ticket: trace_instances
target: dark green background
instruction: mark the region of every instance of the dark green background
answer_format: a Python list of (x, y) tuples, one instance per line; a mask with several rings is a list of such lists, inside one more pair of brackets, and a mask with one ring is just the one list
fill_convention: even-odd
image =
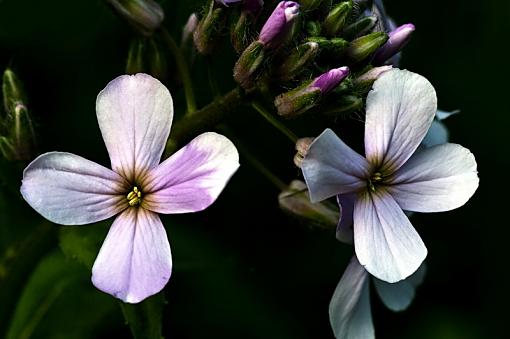
[[(374, 296), (371, 301), (377, 338), (505, 338), (508, 313), (508, 199), (508, 85), (507, 46), (509, 42), (510, 3), (506, 1), (429, 1), (412, 2), (399, 0), (386, 2), (387, 9), (398, 23), (413, 22), (418, 28), (404, 56), (402, 67), (426, 76), (437, 89), (440, 108), (447, 110), (461, 109), (463, 113), (447, 120), (452, 141), (466, 146), (474, 153), (479, 164), (480, 188), (467, 205), (449, 213), (416, 215), (412, 220), (429, 249), (427, 277), (410, 309), (402, 314), (390, 313)], [(242, 166), (218, 201), (207, 211), (194, 216), (163, 217), (173, 251), (175, 266), (172, 278), (165, 291), (164, 335), (171, 338), (332, 338), (327, 313), (330, 298), (353, 249), (337, 242), (330, 232), (308, 229), (287, 218), (277, 207), (278, 191), (241, 158)], [(108, 158), (97, 125), (94, 108), (96, 94), (112, 79), (123, 72), (128, 46), (133, 33), (102, 1), (72, 1), (2, 0), (0, 4), (0, 69), (11, 66), (24, 81), (30, 100), (29, 105), (37, 122), (41, 152), (53, 150), (69, 151), (106, 165)], [(3, 186), (0, 203), (0, 241), (3, 252), (11, 243), (23, 244), (11, 261), (5, 253), (0, 262), (14, 267), (16, 280), (2, 280), (0, 334), (8, 326), (15, 301), (23, 289), (31, 272), (46, 253), (55, 252), (38, 268), (48, 273), (47, 283), (34, 287), (34, 305), (43, 315), (34, 325), (33, 337), (50, 338), (129, 337), (129, 331), (114, 299), (95, 291), (89, 280), (89, 272), (77, 263), (63, 258), (56, 245), (56, 226), (38, 226), (43, 220)], [(286, 182), (299, 175), (292, 164), (293, 146), (247, 107), (236, 111), (229, 123), (252, 151)], [(161, 1), (166, 11), (165, 26), (177, 37), (190, 12), (199, 9), (200, 1), (168, 1)], [(234, 55), (225, 47), (221, 57), (213, 59), (215, 74), (224, 92), (232, 87), (231, 72)], [(202, 59), (193, 70), (199, 104), (206, 104), (210, 99)], [(182, 114), (184, 107), (182, 92), (173, 91), (177, 114)], [(63, 275), (76, 277), (56, 288)], [(107, 226), (102, 224), (94, 226), (106, 232)], [(41, 227), (43, 236), (33, 232)]]

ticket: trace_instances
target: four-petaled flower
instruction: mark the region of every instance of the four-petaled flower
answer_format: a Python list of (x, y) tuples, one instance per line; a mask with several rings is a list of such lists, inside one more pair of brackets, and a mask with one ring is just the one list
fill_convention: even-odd
[[(337, 195), (341, 205), (342, 199), (355, 199), (352, 213), (354, 228), (354, 241), (356, 256), (369, 273), (382, 280), (392, 283), (404, 279), (416, 271), (426, 256), (427, 251), (425, 246), (403, 211), (428, 212), (446, 211), (462, 206), (475, 192), (479, 183), (474, 156), (460, 145), (448, 143), (416, 151), (428, 130), (436, 114), (437, 100), (434, 88), (424, 77), (407, 71), (395, 69), (384, 73), (375, 83), (367, 98), (365, 132), (365, 158), (350, 148), (329, 129), (325, 130), (311, 145), (302, 163), (302, 170), (313, 203)], [(349, 217), (348, 211), (342, 211), (345, 216)]]
[(129, 303), (136, 303), (160, 291), (170, 279), (172, 264), (170, 248), (165, 230), (157, 213), (170, 214), (194, 212), (203, 210), (214, 202), (239, 165), (238, 152), (232, 143), (224, 136), (214, 133), (205, 133), (198, 136), (187, 145), (160, 164), (160, 160), (169, 134), (173, 116), (173, 104), (171, 95), (159, 81), (145, 74), (138, 74), (133, 76), (121, 76), (111, 81), (103, 91), (99, 93), (96, 104), (98, 123), (110, 157), (112, 170), (73, 154), (60, 152), (49, 152), (38, 157), (24, 171), (21, 193), (27, 202), (44, 217), (53, 222), (65, 225), (79, 225), (93, 223), (118, 215), (112, 225), (96, 259), (92, 271), (92, 281), (97, 288)]

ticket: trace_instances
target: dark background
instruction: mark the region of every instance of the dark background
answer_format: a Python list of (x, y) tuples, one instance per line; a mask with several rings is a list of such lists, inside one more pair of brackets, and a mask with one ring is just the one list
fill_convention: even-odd
[[(508, 221), (508, 123), (508, 54), (510, 1), (440, 1), (414, 2), (386, 1), (387, 10), (399, 24), (413, 22), (417, 30), (403, 57), (402, 67), (426, 76), (437, 90), (441, 110), (461, 109), (462, 113), (447, 120), (452, 142), (462, 144), (474, 153), (479, 165), (480, 187), (475, 195), (463, 208), (447, 213), (415, 215), (412, 221), (429, 249), (427, 276), (410, 308), (404, 313), (392, 313), (372, 294), (372, 309), (377, 338), (505, 338), (508, 309)], [(311, 229), (300, 225), (283, 214), (277, 206), (277, 190), (241, 158), (242, 166), (218, 201), (205, 212), (190, 216), (164, 216), (175, 264), (173, 276), (165, 291), (164, 335), (171, 338), (332, 338), (328, 317), (328, 304), (334, 289), (352, 253), (352, 248), (337, 242), (331, 232)], [(96, 121), (94, 106), (96, 95), (110, 80), (124, 72), (126, 54), (134, 32), (101, 1), (72, 1), (0, 0), (0, 69), (11, 66), (25, 83), (32, 113), (37, 122), (41, 152), (53, 150), (69, 151), (106, 165), (108, 160)], [(89, 270), (63, 257), (57, 245), (56, 227), (34, 226), (43, 221), (15, 195), (2, 187), (0, 204), (2, 257), (0, 265), (19, 265), (17, 279), (2, 283), (0, 334), (8, 326), (16, 300), (24, 289), (33, 269), (45, 270), (38, 261), (41, 257), (50, 271), (57, 277), (74, 272), (77, 278), (65, 284), (51, 279), (34, 287), (24, 302), (29, 305), (31, 297), (37, 311), (30, 321), (32, 337), (51, 338), (130, 337), (115, 299), (95, 291), (89, 280)], [(258, 158), (287, 183), (299, 175), (292, 163), (293, 145), (248, 108), (241, 108), (235, 113), (228, 123)], [(168, 1), (161, 1), (166, 13), (165, 26), (177, 37), (190, 12), (199, 9), (200, 1)], [(221, 57), (211, 60), (222, 91), (232, 88), (231, 68), (236, 56), (225, 47)], [(210, 102), (203, 59), (192, 70), (200, 106)], [(11, 243), (21, 243), (31, 256), (10, 258), (6, 251)], [(177, 114), (183, 114), (184, 104), (182, 92), (173, 91)], [(33, 239), (44, 239), (40, 249), (30, 245)], [(44, 238), (32, 230), (42, 227)], [(107, 224), (87, 227), (97, 227), (106, 232)], [(22, 242), (30, 234), (30, 241)]]

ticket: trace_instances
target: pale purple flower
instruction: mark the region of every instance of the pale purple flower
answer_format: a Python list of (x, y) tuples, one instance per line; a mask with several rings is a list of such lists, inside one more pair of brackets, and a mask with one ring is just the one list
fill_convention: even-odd
[[(436, 113), (437, 100), (434, 88), (424, 77), (407, 71), (395, 69), (386, 72), (377, 80), (367, 98), (365, 133), (365, 158), (350, 148), (329, 129), (325, 130), (311, 145), (302, 163), (302, 169), (313, 203), (337, 195), (340, 201), (345, 198), (353, 198), (353, 226), (355, 251), (358, 259), (368, 272), (380, 279), (392, 283), (404, 279), (416, 271), (426, 256), (427, 251), (425, 246), (403, 211), (426, 212), (447, 211), (462, 206), (475, 192), (479, 183), (474, 156), (466, 149), (459, 145), (447, 143), (415, 152), (428, 130)], [(350, 214), (342, 212), (347, 218)]]
[(389, 38), (387, 42), (377, 50), (373, 58), (373, 64), (383, 64), (402, 50), (405, 46), (410, 41), (412, 34), (415, 30), (415, 26), (412, 24), (407, 24), (400, 26), (388, 33)]
[[(370, 276), (354, 255), (351, 260), (336, 288), (330, 302), (329, 311), (330, 323), (336, 338), (341, 339), (371, 339), (375, 338), (374, 328), (372, 320), (370, 301), (370, 293), (369, 289)], [(414, 298), (416, 287), (422, 283), (425, 273), (425, 267), (423, 264), (415, 273), (406, 279), (396, 283), (391, 284), (373, 277), (372, 278), (375, 289), (378, 295), (386, 307), (395, 312), (403, 311), (408, 307)]]
[(258, 39), (266, 48), (271, 49), (279, 47), (284, 41), (286, 39), (292, 24), (299, 14), (299, 4), (293, 1), (281, 1), (272, 13), (262, 28)]
[(330, 92), (338, 86), (349, 74), (349, 68), (345, 66), (338, 68), (332, 69), (325, 73), (314, 79), (310, 86), (312, 87), (319, 88), (322, 94), (326, 94)]
[(171, 275), (172, 263), (170, 248), (165, 230), (157, 213), (172, 214), (202, 211), (213, 203), (238, 167), (238, 152), (232, 143), (225, 137), (215, 133), (205, 133), (200, 135), (165, 161), (160, 161), (169, 134), (173, 116), (173, 102), (169, 91), (157, 80), (145, 74), (138, 74), (133, 76), (121, 76), (113, 80), (98, 95), (96, 105), (98, 123), (110, 157), (112, 170), (73, 154), (61, 152), (49, 152), (38, 157), (24, 171), (21, 193), (27, 202), (46, 219), (62, 225), (80, 225), (98, 222), (118, 214), (111, 227), (92, 268), (92, 282), (97, 288), (129, 303), (136, 303), (160, 291), (167, 283)]

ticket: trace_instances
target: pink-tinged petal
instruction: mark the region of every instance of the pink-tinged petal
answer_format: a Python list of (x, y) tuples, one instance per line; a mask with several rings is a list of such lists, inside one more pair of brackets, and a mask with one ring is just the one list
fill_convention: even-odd
[(166, 232), (158, 215), (142, 208), (128, 208), (115, 219), (102, 246), (92, 269), (92, 282), (97, 288), (118, 298), (128, 303), (137, 303), (162, 290), (169, 280), (172, 269), (172, 259)]
[(369, 276), (365, 269), (360, 265), (356, 257), (353, 257), (336, 288), (329, 306), (329, 311), (330, 321), (334, 334), (337, 339), (370, 339), (375, 337), (370, 306), (369, 293)]
[(335, 195), (355, 192), (366, 186), (366, 182), (363, 178), (368, 177), (369, 173), (368, 171), (369, 165), (365, 158), (354, 151), (348, 146), (330, 129), (326, 129), (321, 135), (314, 139), (310, 146), (301, 166), (302, 171), (309, 190), (311, 202), (317, 202), (326, 199)]
[(142, 191), (146, 194), (142, 203), (143, 207), (158, 213), (172, 214), (194, 212), (200, 211), (211, 205), (217, 198), (239, 166), (239, 156), (237, 150), (230, 140), (220, 134), (209, 132), (200, 135), (161, 164), (147, 175), (142, 185)]
[(365, 192), (359, 195), (354, 208), (354, 240), (356, 254), (360, 263), (364, 266), (366, 270), (377, 278), (390, 283), (394, 283), (406, 278), (417, 270), (427, 255), (427, 250), (422, 240), (400, 207), (390, 194), (381, 188), (377, 188), (375, 192)]
[(425, 78), (417, 74), (403, 70), (394, 69), (384, 73), (374, 84), (372, 90), (367, 97), (365, 133), (365, 151), (368, 161), (380, 172), (386, 172), (390, 173), (400, 168), (415, 151), (428, 131), (436, 112), (437, 100), (434, 88)]
[(404, 280), (394, 283), (390, 283), (374, 278), (374, 283), (376, 291), (383, 302), (389, 309), (395, 312), (403, 311), (408, 308), (414, 298), (416, 287), (420, 285), (423, 280), (425, 273), (425, 264), (423, 263), (417, 271)]
[(116, 173), (98, 164), (71, 153), (57, 152), (50, 152), (40, 156), (30, 163), (24, 171), (21, 189), (21, 193), (30, 206), (47, 219), (55, 223), (66, 225), (81, 225), (100, 221), (111, 217), (120, 212), (127, 207), (127, 201), (125, 195), (127, 185), (124, 179)]
[(337, 201), (340, 208), (340, 219), (337, 226), (336, 233), (336, 237), (339, 241), (350, 244), (353, 244), (354, 240), (353, 229), (353, 218), (354, 206), (356, 198), (356, 194), (345, 194), (337, 196)]
[(108, 84), (105, 89), (100, 92), (97, 98), (96, 107), (98, 121), (111, 161), (112, 169), (133, 183), (148, 170), (158, 165), (167, 139), (170, 131), (173, 115), (173, 104), (171, 95), (164, 85), (157, 80), (145, 74), (119, 76)]
[(475, 192), (479, 183), (477, 172), (477, 166), (474, 156), (468, 149), (456, 144), (447, 143), (429, 148), (416, 153), (413, 157), (388, 180), (388, 189), (402, 209), (417, 212), (436, 212), (452, 210), (465, 204)]

